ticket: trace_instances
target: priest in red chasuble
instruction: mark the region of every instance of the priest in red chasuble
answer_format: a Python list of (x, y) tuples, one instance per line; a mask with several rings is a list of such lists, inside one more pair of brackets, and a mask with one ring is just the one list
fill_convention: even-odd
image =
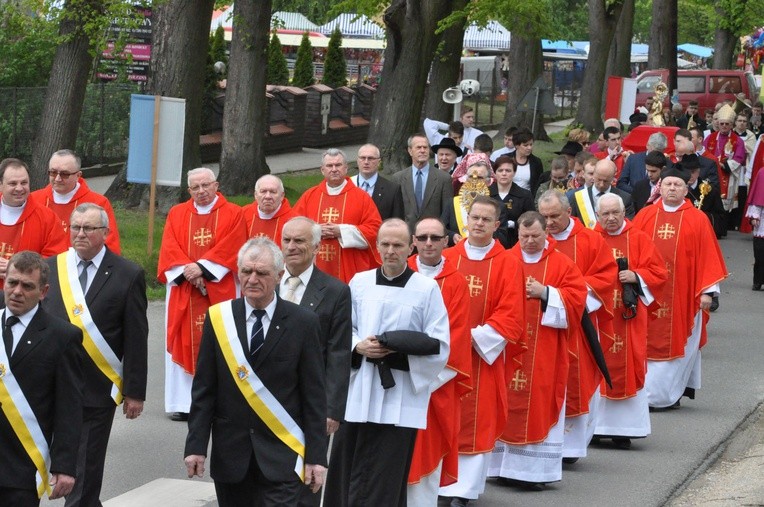
[(375, 247), (377, 232), (381, 223), (381, 218), (374, 202), (368, 194), (354, 185), (347, 176), (348, 167), (345, 154), (341, 150), (332, 148), (326, 151), (323, 156), (321, 170), (325, 180), (316, 186), (307, 190), (296, 203), (294, 209), (295, 215), (308, 217), (320, 224), (322, 229), (322, 237), (315, 265), (323, 271), (347, 283), (356, 273), (375, 268), (381, 264)]
[(186, 420), (191, 400), (191, 389), (206, 310), (210, 306), (237, 296), (236, 273), (236, 259), (238, 250), (247, 239), (246, 228), (241, 207), (229, 202), (217, 191), (218, 185), (213, 172), (205, 167), (188, 171), (188, 187), (191, 199), (172, 208), (168, 214), (159, 255), (158, 279), (167, 285), (166, 307), (167, 341), (165, 392), (165, 411), (171, 413), (172, 420)]
[(497, 439), (506, 426), (508, 410), (507, 385), (519, 364), (517, 357), (526, 349), (524, 297), (524, 281), (520, 262), (509, 254), (492, 236), (499, 226), (501, 204), (487, 196), (477, 195), (471, 203), (467, 217), (468, 237), (445, 251), (444, 256), (467, 280), (469, 292), (468, 326), (470, 330), (472, 347), (471, 351), (472, 391), (461, 398), (461, 427), (459, 439), (458, 482), (440, 489), (440, 495), (453, 498), (458, 502), (466, 502), (477, 498), (483, 492), (491, 453)]
[(32, 192), (31, 196), (44, 206), (52, 210), (60, 219), (65, 232), (68, 236), (69, 219), (72, 213), (77, 206), (84, 203), (93, 203), (103, 208), (109, 220), (109, 232), (105, 244), (110, 250), (118, 255), (121, 253), (119, 232), (111, 203), (106, 197), (90, 189), (82, 175), (80, 157), (72, 150), (65, 149), (55, 152), (51, 157), (48, 164), (49, 185), (41, 189)]
[(519, 241), (508, 253), (521, 262), (523, 280), (525, 287), (525, 333), (528, 349), (518, 357), (519, 366), (508, 379), (508, 419), (491, 458), (490, 476), (502, 477), (501, 483), (537, 491), (543, 489), (543, 484), (561, 480), (565, 416), (564, 404), (570, 356), (568, 344), (571, 339), (571, 330), (580, 327), (580, 317), (585, 306), (587, 287), (582, 274), (570, 258), (556, 250), (556, 241), (545, 233), (548, 227), (544, 216), (532, 210), (518, 217)]
[(719, 293), (719, 284), (728, 275), (723, 256), (708, 218), (687, 199), (689, 173), (675, 168), (664, 171), (661, 181), (661, 199), (640, 211), (633, 222), (634, 228), (642, 230), (652, 239), (667, 265), (668, 279), (661, 295), (657, 300), (658, 307), (652, 312), (648, 327), (647, 357), (648, 363), (645, 385), (649, 406), (656, 408), (678, 407), (683, 395), (694, 399), (696, 389), (701, 387), (701, 349), (707, 340), (706, 329), (712, 297)]
[(450, 333), (450, 351), (447, 365), (439, 377), (439, 386), (431, 395), (428, 409), (426, 429), (418, 431), (408, 478), (407, 499), (409, 505), (436, 505), (439, 487), (453, 484), (458, 479), (458, 446), (460, 426), (460, 399), (471, 390), (470, 374), (471, 370), (471, 341), (468, 323), (468, 311), (469, 289), (464, 275), (457, 270), (454, 263), (445, 259), (442, 253), (447, 244), (447, 232), (443, 223), (437, 218), (423, 218), (416, 224), (413, 238), (418, 254), (410, 257), (408, 263), (411, 269), (433, 279), (438, 283), (448, 312)]
[[(617, 265), (601, 235), (587, 228), (577, 219), (570, 216), (570, 206), (565, 195), (555, 192), (548, 192), (541, 196), (539, 203), (539, 211), (546, 219), (548, 234), (556, 240), (556, 249), (569, 257), (582, 272), (587, 285), (586, 312), (584, 319), (590, 319), (602, 344), (612, 335), (612, 292), (617, 276)], [(602, 375), (595, 361), (592, 350), (579, 318), (577, 327), (571, 324), (570, 357), (570, 366), (566, 398), (565, 441), (563, 455), (569, 463), (587, 455), (587, 447), (593, 436), (595, 427), (595, 417), (600, 399), (599, 391)]]
[(625, 217), (624, 203), (618, 195), (608, 194), (599, 199), (597, 210), (598, 222), (594, 232), (599, 232), (607, 244), (614, 259), (620, 263), (617, 281), (612, 291), (613, 314), (613, 334), (605, 338), (602, 347), (612, 382), (612, 387), (603, 383), (601, 390), (602, 398), (597, 416), (595, 434), (610, 439), (617, 448), (630, 449), (632, 438), (643, 438), (650, 434), (651, 430), (646, 391), (643, 389), (647, 367), (647, 328), (650, 311), (657, 309), (655, 302), (668, 276), (664, 261), (651, 239), (642, 231), (635, 229)]
[(256, 181), (254, 193), (254, 202), (242, 207), (249, 238), (265, 236), (281, 247), (281, 232), (284, 225), (292, 218), (296, 216), (285, 196), (283, 183), (276, 175), (264, 175)]
[(8, 261), (15, 253), (25, 250), (31, 250), (45, 257), (57, 255), (67, 250), (69, 242), (59, 219), (54, 213), (30, 197), (30, 182), (27, 164), (18, 159), (8, 158), (0, 162), (0, 220), (0, 288), (3, 288)]

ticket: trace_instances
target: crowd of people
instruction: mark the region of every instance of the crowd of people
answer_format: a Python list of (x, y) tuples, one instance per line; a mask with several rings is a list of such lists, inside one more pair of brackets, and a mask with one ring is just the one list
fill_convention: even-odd
[[(160, 251), (157, 277), (166, 285), (165, 410), (172, 419), (189, 423), (184, 453), (188, 477), (204, 475), (208, 461), (220, 505), (436, 505), (441, 498), (459, 507), (479, 499), (489, 477), (508, 487), (537, 491), (562, 478), (563, 467), (585, 457), (592, 441), (626, 450), (650, 434), (650, 412), (679, 409), (683, 396), (693, 400), (701, 386), (701, 360), (708, 322), (727, 272), (718, 242), (730, 229), (751, 227), (755, 237), (754, 291), (764, 284), (764, 183), (757, 176), (764, 150), (726, 103), (705, 131), (696, 119), (685, 128), (650, 131), (643, 153), (623, 149), (621, 123), (608, 119), (594, 144), (584, 130), (574, 128), (548, 170), (533, 152), (534, 135), (526, 129), (509, 128), (499, 149), (474, 126), (470, 110), (448, 125), (426, 120), (426, 134), (413, 134), (408, 141), (409, 166), (380, 168), (380, 148), (369, 143), (358, 149), (358, 173), (350, 177), (346, 153), (332, 147), (320, 158), (323, 180), (291, 204), (277, 175), (258, 179), (252, 204), (240, 208), (219, 192), (215, 172), (202, 167), (187, 172), (189, 199), (169, 210)], [(0, 373), (0, 460), (11, 465), (0, 477), (0, 504), (37, 505), (41, 496), (66, 497), (66, 505), (98, 505), (111, 423), (118, 405), (129, 420), (141, 415), (146, 390), (147, 334), (145, 277), (141, 267), (121, 257), (117, 226), (108, 200), (87, 188), (76, 153), (62, 149), (49, 159), (50, 186), (30, 193), (28, 167), (16, 158), (0, 161), (0, 271), (5, 298)]]

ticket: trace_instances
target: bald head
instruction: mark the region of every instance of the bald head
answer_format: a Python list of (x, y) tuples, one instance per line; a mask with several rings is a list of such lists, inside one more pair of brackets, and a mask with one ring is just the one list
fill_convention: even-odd
[(607, 192), (612, 186), (616, 172), (616, 166), (614, 162), (607, 158), (598, 161), (595, 165), (594, 170), (594, 187), (600, 192)]

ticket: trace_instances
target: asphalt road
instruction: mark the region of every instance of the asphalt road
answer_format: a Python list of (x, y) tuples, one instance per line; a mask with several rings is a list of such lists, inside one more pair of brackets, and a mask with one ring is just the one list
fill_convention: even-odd
[[(731, 233), (722, 243), (730, 275), (722, 287), (721, 309), (712, 316), (709, 328), (709, 343), (703, 351), (703, 387), (694, 401), (683, 399), (680, 410), (652, 414), (652, 435), (642, 441), (634, 441), (630, 451), (615, 450), (606, 445), (590, 448), (588, 457), (573, 465), (565, 465), (562, 481), (538, 493), (524, 492), (499, 486), (490, 480), (484, 495), (470, 506), (490, 507), (517, 504), (525, 505), (652, 506), (665, 504), (691, 479), (704, 472), (723, 451), (727, 440), (764, 400), (764, 368), (760, 365), (764, 352), (764, 292), (751, 292), (752, 237)], [(149, 386), (148, 399), (144, 413), (138, 420), (128, 421), (118, 414), (113, 428), (106, 466), (102, 499), (110, 499), (158, 478), (186, 479), (182, 458), (186, 424), (169, 421), (163, 410), (163, 337), (164, 303), (150, 303)], [(162, 507), (182, 507), (201, 504), (165, 502)], [(62, 501), (43, 501), (42, 505), (63, 505)]]

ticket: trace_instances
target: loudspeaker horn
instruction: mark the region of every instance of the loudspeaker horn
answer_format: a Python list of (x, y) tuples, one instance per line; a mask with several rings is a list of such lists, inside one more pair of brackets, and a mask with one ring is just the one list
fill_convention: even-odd
[(462, 91), (457, 87), (450, 87), (444, 91), (442, 95), (442, 99), (445, 103), (452, 104), (456, 104), (461, 102), (463, 98)]

